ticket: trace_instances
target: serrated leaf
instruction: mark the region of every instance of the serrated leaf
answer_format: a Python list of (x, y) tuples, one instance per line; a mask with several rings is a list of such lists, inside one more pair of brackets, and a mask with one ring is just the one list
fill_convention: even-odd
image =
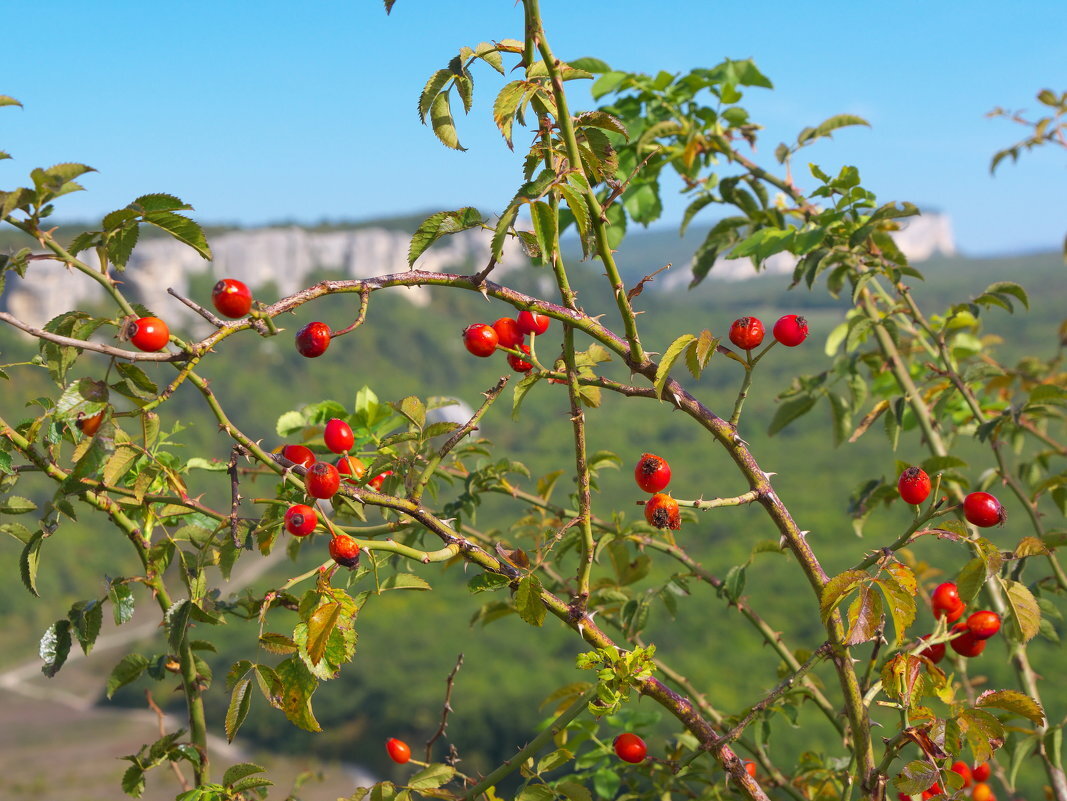
[(1004, 726), (993, 714), (980, 709), (965, 709), (956, 716), (956, 721), (972, 752), (976, 764), (987, 761), (997, 749), (1003, 745), (1005, 734)]
[(205, 235), (200, 225), (188, 217), (170, 212), (153, 212), (144, 214), (144, 221), (165, 231), (177, 240), (191, 247), (205, 260), (211, 260), (213, 256)]
[(1007, 281), (1002, 281), (993, 283), (986, 288), (985, 294), (1007, 294), (1013, 296), (1018, 300), (1029, 310), (1030, 306), (1028, 296), (1024, 288), (1020, 285), (1016, 283)]
[[(251, 678), (246, 678), (238, 683), (232, 691), (224, 722), (227, 741), (232, 743), (239, 729), (245, 720), (250, 709), (251, 693)], [(229, 784), (233, 782), (224, 779), (224, 783)]]
[(848, 626), (848, 630), (842, 642), (846, 645), (854, 645), (869, 641), (874, 638), (883, 620), (883, 605), (880, 597), (873, 587), (868, 583), (860, 586), (856, 599), (850, 604), (846, 619)]
[(43, 662), (42, 671), (47, 677), (52, 677), (59, 671), (69, 655), (72, 642), (70, 621), (66, 619), (57, 621), (48, 628), (40, 642), (39, 653)]
[(128, 795), (138, 798), (142, 795), (145, 787), (144, 772), (142, 768), (137, 765), (133, 765), (124, 772), (121, 782), (122, 789)]
[(125, 655), (111, 672), (106, 682), (106, 696), (110, 700), (118, 689), (138, 679), (149, 665), (149, 659), (139, 654), (134, 653)]
[(511, 580), (506, 576), (493, 573), (480, 573), (472, 578), (467, 585), (469, 591), (473, 594), (500, 589), (508, 586)]
[(820, 613), (824, 624), (828, 622), (834, 610), (852, 590), (861, 585), (871, 581), (871, 576), (863, 570), (849, 570), (831, 578), (823, 588), (820, 594)]
[(84, 653), (88, 656), (99, 634), (103, 621), (102, 606), (98, 600), (80, 601), (73, 604), (68, 614), (74, 632)]
[(455, 75), (449, 69), (442, 69), (434, 72), (428, 80), (420, 96), (418, 107), (420, 122), (426, 123), (426, 116), (429, 112), (435, 99)]
[(662, 399), (662, 394), (669, 377), (669, 373), (674, 364), (692, 342), (696, 342), (696, 337), (691, 334), (684, 334), (673, 341), (662, 357), (657, 368), (654, 383), (657, 397)]
[(281, 686), (281, 709), (289, 720), (299, 727), (312, 732), (322, 731), (314, 716), (311, 705), (312, 696), (318, 684), (318, 680), (313, 676), (301, 660), (296, 657), (290, 657), (277, 665), (275, 670)]
[(334, 602), (324, 604), (318, 607), (308, 620), (307, 647), (308, 656), (313, 665), (317, 665), (323, 658), (329, 638), (337, 624), (341, 611), (341, 603)]
[(41, 530), (37, 530), (23, 548), (20, 557), (20, 573), (24, 586), (35, 596), (39, 597), (36, 582), (40, 559), (40, 551), (45, 533)]
[(493, 104), (493, 119), (504, 138), (509, 148), (513, 149), (512, 130), (515, 115), (518, 110), (528, 84), (524, 81), (516, 80), (505, 85), (498, 94)]
[(430, 120), (433, 131), (440, 141), (447, 147), (461, 151), (467, 150), (459, 142), (454, 122), (450, 108), (449, 96), (447, 92), (442, 92), (433, 99), (430, 109)]
[(530, 209), (534, 232), (541, 254), (541, 258), (546, 264), (550, 262), (556, 247), (557, 225), (557, 219), (548, 203), (538, 200), (531, 204)]
[(999, 578), (1006, 594), (1006, 598), (1013, 613), (1011, 621), (1011, 625), (1022, 642), (1026, 642), (1033, 638), (1039, 631), (1041, 615), (1040, 609), (1036, 600), (1028, 588), (1022, 583), (1006, 579)]
[(905, 588), (892, 578), (876, 579), (876, 583), (884, 596), (890, 616), (893, 620), (897, 641), (901, 641), (905, 638), (907, 627), (914, 621), (916, 614), (916, 605), (914, 599)]
[(237, 782), (247, 777), (255, 774), (264, 772), (266, 769), (254, 763), (247, 762), (234, 765), (227, 769), (222, 778), (222, 783), (227, 786), (232, 786)]
[(414, 775), (407, 783), (408, 788), (414, 790), (425, 790), (438, 788), (451, 781), (456, 775), (456, 768), (443, 764), (435, 763), (429, 765)]
[(429, 217), (421, 223), (412, 237), (408, 253), (408, 263), (411, 267), (417, 259), (435, 242), (443, 236), (481, 226), (485, 222), (482, 216), (475, 207), (465, 207), (458, 210), (440, 212)]
[(817, 397), (813, 395), (802, 395), (790, 399), (779, 405), (768, 428), (768, 435), (773, 436), (792, 422), (810, 411), (817, 401)]
[(431, 585), (424, 579), (417, 575), (404, 572), (400, 572), (386, 577), (380, 583), (378, 588), (382, 591), (403, 589), (420, 590), (428, 590), (432, 589)]
[(910, 795), (917, 795), (928, 789), (939, 777), (939, 772), (936, 765), (922, 761), (916, 760), (907, 764), (902, 771), (893, 780), (894, 785), (903, 793)]
[(991, 690), (981, 694), (976, 702), (976, 707), (994, 707), (1029, 720), (1037, 726), (1044, 726), (1045, 716), (1040, 705), (1033, 699), (1021, 692), (1013, 690)]
[(541, 601), (542, 584), (535, 574), (527, 574), (519, 583), (515, 596), (515, 605), (520, 618), (531, 625), (538, 626), (542, 625), (547, 611)]

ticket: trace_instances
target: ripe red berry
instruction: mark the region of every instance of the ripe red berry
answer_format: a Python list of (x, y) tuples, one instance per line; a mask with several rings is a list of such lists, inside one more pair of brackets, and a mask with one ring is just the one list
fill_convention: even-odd
[(95, 415), (87, 416), (80, 412), (75, 422), (76, 427), (87, 437), (92, 437), (98, 430), (103, 421), (105, 414), (105, 410), (102, 410)]
[(395, 738), (391, 738), (386, 741), (386, 749), (389, 756), (395, 763), (402, 764), (408, 762), (410, 758), (410, 747), (403, 741)]
[(348, 568), (355, 568), (358, 564), (360, 551), (360, 547), (353, 538), (343, 534), (339, 534), (331, 538), (328, 548), (331, 558), (338, 564)]
[(247, 285), (238, 280), (226, 278), (217, 282), (212, 291), (212, 301), (217, 311), (224, 316), (231, 318), (237, 318), (245, 316), (250, 311), (252, 302), (252, 295)]
[(376, 491), (380, 491), (385, 479), (394, 473), (390, 470), (387, 470), (382, 473), (374, 477), (367, 482), (367, 486)]
[(646, 520), (649, 524), (657, 528), (676, 530), (680, 528), (679, 508), (677, 502), (667, 494), (657, 493), (646, 502), (644, 511)]
[(995, 795), (989, 785), (983, 782), (979, 782), (974, 785), (971, 796), (972, 801), (995, 801)]
[(480, 357), (487, 357), (493, 354), (498, 346), (499, 337), (494, 327), (481, 323), (471, 325), (464, 329), (462, 337), (466, 348), (471, 354)]
[(357, 457), (349, 455), (350, 456), (343, 456), (336, 461), (336, 466), (339, 473), (346, 476), (345, 481), (349, 484), (357, 484), (362, 478), (365, 472), (366, 468), (365, 464)]
[(962, 656), (970, 658), (977, 656), (983, 651), (986, 645), (986, 640), (978, 638), (970, 631), (965, 623), (956, 623), (951, 630), (952, 633), (961, 635), (949, 641), (951, 648)]
[(982, 640), (987, 639), (995, 635), (1001, 628), (1001, 616), (994, 611), (984, 610), (973, 612), (966, 621), (966, 626), (975, 637)]
[(516, 320), (518, 329), (524, 334), (533, 334), (540, 335), (546, 332), (551, 322), (551, 318), (541, 314), (524, 310), (519, 312)]
[[(946, 651), (944, 643), (936, 643), (929, 646), (920, 652), (920, 656), (924, 657), (935, 663), (939, 663), (944, 658)], [(920, 639), (925, 640), (931, 635), (923, 635)]]
[(972, 783), (972, 772), (969, 766), (964, 761), (957, 761), (952, 764), (950, 770), (960, 775), (963, 779), (963, 788), (970, 787)]
[(808, 332), (808, 325), (806, 319), (791, 313), (780, 318), (773, 327), (772, 332), (775, 339), (780, 343), (788, 347), (794, 347), (800, 344), (806, 339)]
[(757, 317), (741, 317), (732, 323), (729, 333), (729, 339), (736, 347), (748, 350), (758, 347), (764, 339), (765, 331), (763, 324)]
[(326, 462), (315, 462), (307, 471), (305, 475), (305, 488), (310, 496), (324, 500), (331, 497), (339, 490), (340, 478), (337, 468)]
[(932, 610), (935, 618), (945, 617), (950, 622), (954, 622), (962, 616), (965, 606), (959, 595), (957, 585), (952, 582), (946, 582), (941, 584), (936, 588), (931, 597)]
[(931, 796), (937, 795), (942, 793), (942, 790), (938, 782), (934, 782), (933, 784), (928, 787), (926, 792), (930, 792)]
[(968, 494), (963, 501), (964, 515), (967, 521), (978, 527), (990, 527), (1002, 524), (1006, 518), (1006, 513), (998, 500), (991, 494), (979, 491)]
[(130, 324), (127, 330), (127, 335), (131, 343), (140, 350), (147, 352), (157, 352), (164, 348), (169, 340), (169, 330), (165, 322), (158, 318), (149, 316), (140, 318)]
[(644, 491), (650, 493), (657, 493), (666, 488), (671, 479), (671, 470), (666, 460), (649, 453), (645, 453), (640, 458), (635, 468), (634, 474), (637, 485)]
[(321, 356), (329, 347), (332, 335), (331, 329), (326, 323), (315, 321), (307, 324), (296, 333), (296, 348), (301, 355), (310, 358)]
[[(513, 354), (507, 354), (507, 362), (515, 372), (525, 373), (530, 371), (533, 367), (532, 363), (524, 359)], [(529, 354), (530, 350), (528, 346), (524, 344), (520, 344), (517, 348), (524, 353)]]
[(313, 507), (303, 504), (296, 504), (289, 507), (285, 514), (285, 527), (293, 536), (302, 537), (309, 535), (316, 528), (318, 520), (317, 512)]
[(354, 443), (354, 435), (349, 423), (339, 418), (332, 418), (327, 423), (324, 430), (324, 440), (328, 449), (335, 453), (344, 453), (350, 450)]
[(744, 767), (746, 772), (750, 777), (755, 778), (757, 773), (757, 766), (755, 762), (747, 759), (744, 763)]
[(315, 454), (307, 447), (300, 445), (285, 445), (281, 451), (281, 455), (289, 461), (307, 468), (316, 462)]
[(915, 505), (922, 504), (931, 493), (931, 481), (929, 475), (921, 468), (913, 466), (903, 471), (898, 480), (898, 490), (901, 497), (906, 503)]
[(642, 738), (635, 734), (630, 732), (619, 734), (613, 741), (613, 747), (616, 754), (620, 759), (628, 763), (637, 764), (643, 761), (647, 754), (647, 747)]
[(504, 317), (497, 320), (492, 326), (497, 334), (499, 345), (506, 348), (514, 348), (523, 342), (523, 332), (519, 329), (517, 321), (512, 318)]
[(990, 778), (991, 772), (991, 766), (986, 762), (972, 768), (972, 776), (975, 782), (985, 782)]

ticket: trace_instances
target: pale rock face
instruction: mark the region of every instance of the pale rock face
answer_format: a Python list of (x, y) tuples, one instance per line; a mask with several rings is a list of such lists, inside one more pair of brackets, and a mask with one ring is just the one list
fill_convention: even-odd
[[(274, 281), (281, 298), (308, 286), (310, 273), (318, 269), (339, 270), (346, 278), (363, 278), (406, 272), (410, 233), (377, 228), (344, 231), (314, 232), (298, 227), (235, 230), (211, 238), (214, 261), (206, 262), (194, 250), (170, 238), (143, 239), (134, 250), (125, 272), (115, 273), (145, 306), (164, 319), (190, 324), (196, 317), (194, 312), (166, 293), (168, 287), (188, 298), (189, 277), (209, 271), (215, 277), (237, 278), (254, 289)], [(40, 326), (57, 315), (104, 297), (98, 285), (54, 261), (35, 261), (25, 281), (10, 273), (3, 306), (23, 321)], [(491, 232), (474, 228), (442, 239), (416, 261), (416, 270), (473, 272), (482, 268), (490, 250)], [(506, 246), (497, 270), (504, 271), (528, 263), (517, 246)], [(430, 301), (427, 288), (404, 288), (410, 301), (422, 307)], [(78, 256), (93, 267), (99, 265), (94, 251), (86, 251)], [(210, 308), (210, 299), (196, 298), (197, 302)]]
[[(317, 269), (339, 270), (347, 278), (372, 277), (408, 271), (407, 258), (410, 234), (376, 227), (344, 231), (315, 232), (295, 227), (238, 230), (213, 237), (211, 244), (215, 261), (206, 263), (194, 250), (169, 238), (145, 239), (135, 249), (126, 270), (116, 276), (134, 290), (139, 300), (161, 318), (189, 326), (197, 320), (195, 313), (166, 293), (168, 287), (188, 298), (189, 277), (209, 271), (213, 276), (237, 278), (254, 289), (273, 281), (283, 298), (307, 286), (310, 274)], [(3, 306), (21, 320), (39, 326), (59, 314), (104, 299), (99, 286), (56, 262), (34, 262), (27, 282), (10, 273)], [(474, 272), (483, 267), (490, 249), (491, 231), (473, 229), (443, 238), (421, 256), (415, 266), (420, 270)], [(903, 229), (893, 236), (908, 258), (919, 262), (936, 254), (952, 255), (956, 252), (948, 216), (929, 214), (903, 221)], [(756, 275), (748, 259), (719, 260), (709, 275), (715, 279), (742, 280)], [(497, 275), (529, 263), (518, 247), (509, 243), (497, 268)], [(779, 254), (766, 261), (767, 272), (790, 273), (796, 261), (787, 254)], [(688, 284), (690, 277), (685, 269), (663, 279), (656, 288), (669, 289)], [(411, 302), (422, 307), (430, 301), (427, 288), (404, 289)], [(95, 251), (80, 254), (85, 262), (97, 266)], [(200, 298), (202, 305), (210, 306), (208, 299)]]

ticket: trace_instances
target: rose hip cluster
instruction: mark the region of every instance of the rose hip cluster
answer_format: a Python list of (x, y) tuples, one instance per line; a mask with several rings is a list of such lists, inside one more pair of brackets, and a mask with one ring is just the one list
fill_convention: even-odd
[[(502, 317), (491, 325), (480, 323), (469, 325), (462, 333), (463, 341), (468, 352), (479, 357), (490, 357), (499, 348), (517, 350), (526, 354), (530, 353), (529, 346), (524, 343), (524, 336), (529, 335), (541, 335), (546, 332), (552, 319), (542, 314), (523, 310), (514, 318)], [(507, 356), (508, 363), (515, 372), (525, 373), (532, 369), (532, 363), (510, 352)]]
[[(761, 345), (765, 336), (764, 324), (757, 317), (741, 317), (733, 322), (729, 331), (729, 339), (737, 347), (750, 352)], [(791, 313), (779, 318), (773, 326), (772, 333), (776, 341), (788, 347), (796, 347), (804, 341), (808, 334), (808, 324), (805, 318)]]
[[(324, 500), (333, 497), (339, 490), (343, 475), (345, 483), (356, 485), (365, 477), (366, 466), (359, 458), (349, 453), (356, 440), (350, 425), (339, 417), (327, 421), (323, 434), (323, 439), (327, 449), (341, 455), (334, 464), (319, 460), (311, 449), (302, 445), (286, 445), (281, 450), (281, 455), (290, 462), (305, 468), (304, 479), (305, 489), (310, 498)], [(305, 537), (313, 533), (319, 524), (319, 515), (313, 505), (300, 503), (291, 505), (285, 513), (284, 526), (292, 536)], [(329, 545), (330, 556), (340, 565), (351, 568), (358, 564), (360, 547), (354, 539), (342, 533), (335, 532), (326, 521), (332, 535)], [(387, 470), (365, 482), (367, 487), (379, 492), (392, 471)]]
[[(977, 527), (986, 528), (1003, 524), (1007, 517), (1005, 510), (996, 497), (989, 493), (976, 490), (965, 497), (962, 504), (962, 510), (966, 520)], [(931, 493), (931, 478), (921, 467), (913, 466), (903, 470), (898, 480), (898, 491), (902, 499), (907, 503), (914, 505), (922, 504)]]
[[(971, 789), (969, 796), (973, 801), (997, 801), (987, 781), (992, 773), (989, 763), (983, 763), (972, 767), (962, 761), (956, 761), (948, 768), (962, 777), (963, 781), (963, 789)], [(939, 783), (935, 783), (921, 793), (921, 799), (925, 801), (945, 792)], [(904, 793), (898, 793), (898, 801), (910, 801), (914, 797)]]
[[(996, 612), (985, 610), (976, 611), (969, 615), (965, 621), (959, 622), (965, 611), (965, 605), (959, 594), (957, 585), (952, 582), (944, 582), (935, 589), (931, 597), (931, 608), (936, 619), (944, 618), (949, 623), (953, 624), (951, 632), (956, 637), (948, 642), (954, 651), (964, 657), (972, 658), (981, 654), (986, 645), (986, 641), (997, 633), (1001, 626), (1001, 618)], [(944, 643), (936, 643), (922, 650), (920, 654), (935, 663), (942, 661), (946, 651)]]
[[(243, 317), (250, 312), (252, 304), (252, 295), (247, 285), (236, 279), (226, 278), (217, 282), (212, 291), (212, 303), (221, 315), (233, 319)], [(169, 327), (162, 319), (152, 316), (145, 316), (129, 322), (125, 330), (125, 337), (138, 349), (147, 352), (158, 352), (166, 346), (170, 337)]]
[(640, 489), (653, 495), (644, 505), (644, 512), (647, 523), (657, 528), (676, 530), (680, 528), (679, 506), (675, 499), (663, 492), (671, 480), (671, 470), (668, 463), (660, 457), (650, 453), (644, 453), (638, 461), (634, 471), (635, 480)]

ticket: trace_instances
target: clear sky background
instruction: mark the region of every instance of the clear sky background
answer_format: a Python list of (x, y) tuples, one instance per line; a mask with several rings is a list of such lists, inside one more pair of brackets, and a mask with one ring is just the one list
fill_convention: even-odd
[[(92, 219), (147, 192), (167, 191), (192, 203), (201, 222), (258, 225), (281, 221), (354, 220), (475, 205), (486, 214), (502, 210), (519, 183), (520, 150), (528, 135), (516, 134), (516, 154), (509, 153), (490, 118), (491, 102), (504, 79), (486, 67), (475, 73), (475, 109), (457, 122), (465, 153), (447, 150), (417, 121), (416, 102), (424, 81), (465, 45), (522, 35), (522, 11), (510, 0), (399, 0), (388, 18), (380, 0), (314, 0), (304, 3), (234, 0), (99, 0), (34, 0), (31, 13), (6, 9), (0, 92), (20, 99), (24, 109), (0, 109), (0, 147), (15, 157), (0, 163), (0, 189), (25, 183), (30, 168), (77, 160), (100, 170), (83, 181), (89, 191), (70, 196), (59, 207), (62, 219)], [(989, 174), (992, 153), (1026, 135), (1023, 127), (984, 117), (996, 105), (1037, 114), (1039, 89), (1067, 90), (1067, 0), (857, 2), (541, 0), (548, 36), (558, 57), (597, 56), (617, 69), (650, 72), (716, 65), (722, 58), (753, 58), (776, 88), (749, 90), (743, 103), (763, 126), (760, 153), (769, 159), (777, 143), (835, 113), (854, 113), (869, 119), (873, 127), (844, 129), (806, 154), (829, 172), (853, 163), (881, 201), (908, 200), (951, 215), (960, 249), (969, 254), (988, 255), (1060, 247), (1067, 228), (1067, 150), (1047, 147)], [(672, 197), (662, 224), (677, 224), (684, 202)], [(589, 108), (584, 86), (573, 107)]]

